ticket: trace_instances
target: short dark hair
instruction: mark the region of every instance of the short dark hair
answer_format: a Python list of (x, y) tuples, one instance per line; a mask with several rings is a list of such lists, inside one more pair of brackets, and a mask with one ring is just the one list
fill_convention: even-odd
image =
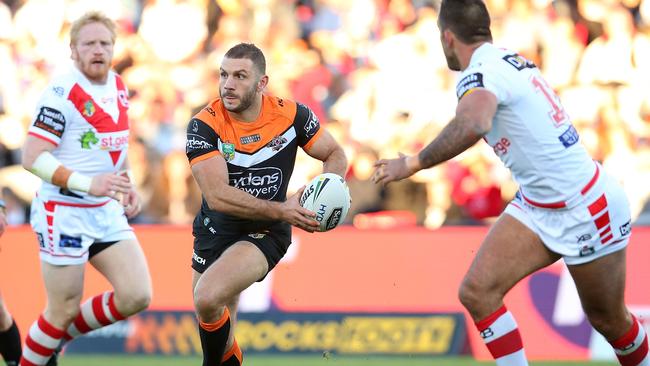
[(251, 60), (262, 76), (266, 74), (266, 64), (265, 57), (263, 53), (258, 47), (251, 43), (239, 43), (231, 48), (227, 51), (224, 57), (234, 59), (247, 59)]
[(443, 0), (440, 7), (439, 18), (439, 24), (441, 31), (448, 29), (452, 31), (463, 43), (470, 44), (485, 41), (492, 41), (492, 37), (490, 29), (491, 20), (487, 8), (482, 0)]

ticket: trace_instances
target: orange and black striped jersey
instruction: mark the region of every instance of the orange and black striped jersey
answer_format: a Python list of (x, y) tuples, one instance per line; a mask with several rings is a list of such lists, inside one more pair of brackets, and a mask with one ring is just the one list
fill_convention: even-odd
[[(307, 151), (318, 138), (321, 132), (319, 120), (313, 112), (306, 106), (296, 102), (264, 95), (261, 112), (257, 120), (250, 122), (242, 122), (232, 118), (224, 107), (220, 99), (213, 100), (190, 120), (187, 130), (186, 154), (191, 165), (219, 154), (226, 159), (230, 185), (245, 191), (259, 199), (278, 201), (286, 201), (286, 192), (294, 167), (298, 146)], [(209, 209), (204, 199), (201, 212), (215, 222), (213, 227), (228, 227), (228, 232), (255, 230), (261, 228), (251, 220), (247, 220)]]

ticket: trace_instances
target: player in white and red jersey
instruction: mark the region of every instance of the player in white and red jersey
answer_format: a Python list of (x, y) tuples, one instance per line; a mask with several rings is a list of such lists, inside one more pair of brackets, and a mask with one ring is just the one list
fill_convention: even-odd
[(627, 199), (620, 185), (592, 160), (579, 142), (579, 136), (553, 90), (549, 88), (535, 65), (513, 52), (496, 48), (491, 44), (490, 19), (483, 0), (443, 0), (438, 21), (443, 48), (450, 70), (462, 71), (457, 87), (458, 104), (455, 117), (430, 144), (416, 155), (381, 160), (376, 163), (374, 181), (383, 184), (408, 177), (420, 170), (431, 167), (454, 157), (484, 138), (509, 169), (521, 189), (489, 232), (462, 283), (459, 292), (460, 299), (474, 320), (498, 366), (528, 364), (516, 322), (503, 303), (504, 295), (524, 277), (563, 258), (576, 284), (583, 308), (592, 326), (611, 343), (622, 366), (650, 365), (647, 337), (641, 325), (627, 309), (624, 302), (626, 249), (631, 231), (630, 212)]
[[(129, 178), (127, 155), (129, 133), (127, 89), (118, 75), (110, 70), (115, 39), (115, 24), (101, 13), (90, 12), (73, 23), (70, 33), (70, 45), (74, 66), (65, 74), (52, 80), (39, 102), (24, 149), (23, 166), (42, 179), (43, 184), (32, 204), (31, 223), (39, 242), (43, 277), (48, 297), (46, 310), (29, 329), (20, 366), (56, 365), (56, 356), (51, 356), (62, 342), (123, 319), (147, 307), (151, 296), (150, 278), (145, 258), (135, 235), (127, 220), (140, 212), (140, 199)], [(97, 295), (80, 305), (83, 288), (85, 262), (89, 262), (112, 283), (114, 290)]]

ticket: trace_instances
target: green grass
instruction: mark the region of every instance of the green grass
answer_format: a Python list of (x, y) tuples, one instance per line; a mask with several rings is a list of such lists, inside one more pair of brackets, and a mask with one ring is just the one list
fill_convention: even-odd
[[(335, 365), (346, 366), (399, 366), (403, 365), (410, 366), (451, 366), (494, 365), (494, 362), (478, 362), (469, 357), (442, 358), (412, 357), (397, 357), (360, 356), (354, 357), (333, 355), (328, 358), (317, 356), (245, 356), (244, 366), (331, 366)], [(201, 365), (201, 359), (197, 357), (159, 356), (91, 356), (70, 355), (60, 358), (59, 366), (186, 366), (196, 366)], [(613, 366), (618, 364), (605, 362), (532, 362), (531, 366), (576, 366), (582, 364), (586, 364), (590, 366)]]

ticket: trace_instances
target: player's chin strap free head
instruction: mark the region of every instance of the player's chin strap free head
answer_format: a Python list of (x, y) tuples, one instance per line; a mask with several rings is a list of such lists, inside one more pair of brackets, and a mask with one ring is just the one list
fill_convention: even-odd
[(92, 178), (77, 172), (71, 170), (62, 165), (49, 151), (43, 151), (35, 160), (30, 170), (34, 174), (47, 182), (63, 188), (85, 192), (89, 192), (92, 182)]

